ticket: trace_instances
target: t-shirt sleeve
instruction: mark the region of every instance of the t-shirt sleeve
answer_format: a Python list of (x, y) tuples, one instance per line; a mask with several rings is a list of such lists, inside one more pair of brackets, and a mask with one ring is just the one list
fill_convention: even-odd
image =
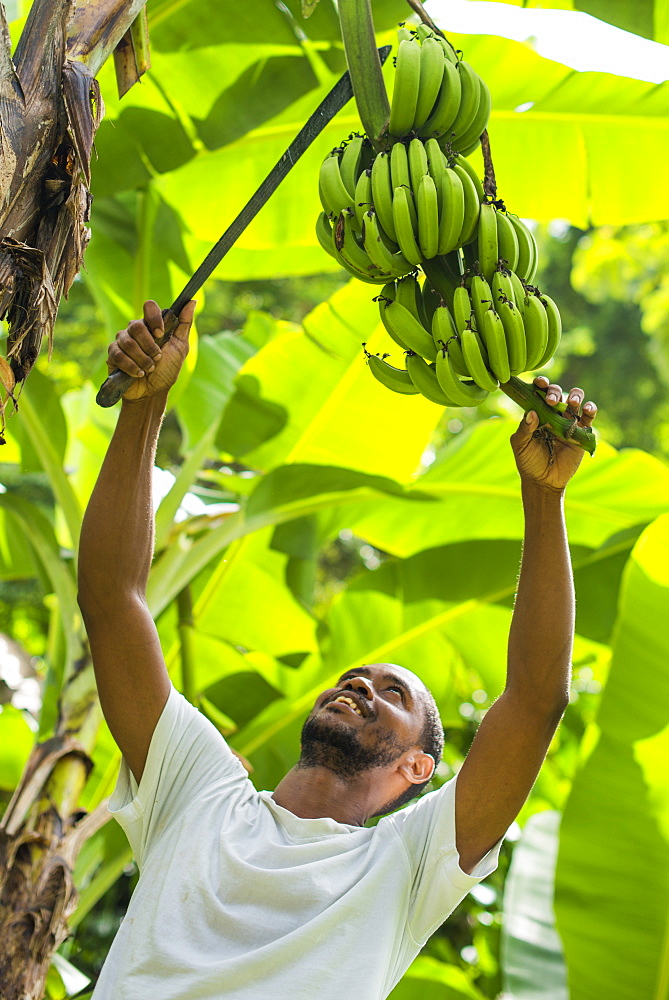
[(390, 817), (395, 825), (407, 853), (413, 873), (408, 928), (416, 943), (422, 946), (471, 889), (496, 869), (501, 840), (496, 843), (469, 875), (462, 870), (456, 845), (455, 802), (456, 776), (439, 789), (423, 796), (418, 801)]
[(173, 687), (153, 733), (143, 773), (139, 785), (123, 759), (115, 789), (109, 801), (109, 810), (125, 831), (140, 869), (149, 849), (184, 811), (190, 809), (197, 798), (211, 789), (222, 795), (245, 797), (254, 791), (243, 766), (214, 726)]

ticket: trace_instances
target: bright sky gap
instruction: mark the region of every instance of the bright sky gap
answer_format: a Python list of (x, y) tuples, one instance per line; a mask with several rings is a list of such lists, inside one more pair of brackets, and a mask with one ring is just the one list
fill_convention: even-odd
[(428, 0), (426, 8), (430, 15), (443, 29), (470, 34), (492, 34), (529, 44), (540, 55), (581, 71), (598, 71), (656, 83), (669, 80), (669, 47), (622, 30), (583, 13), (563, 10), (520, 8), (507, 3), (487, 2), (483, 0)]

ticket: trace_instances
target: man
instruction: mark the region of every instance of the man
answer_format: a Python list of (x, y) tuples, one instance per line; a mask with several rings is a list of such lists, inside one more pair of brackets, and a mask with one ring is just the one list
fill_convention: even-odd
[[(527, 797), (568, 700), (574, 600), (562, 506), (563, 492), (583, 453), (558, 441), (551, 459), (542, 441), (534, 438), (538, 415), (529, 413), (511, 439), (521, 479), (526, 525), (522, 565), (510, 634), (506, 689), (486, 714), (457, 778), (368, 829), (363, 823), (406, 802), (430, 780), (444, 740), (433, 699), (416, 674), (392, 664), (362, 664), (320, 695), (303, 729), (301, 758), (272, 792), (256, 792), (244, 770), (215, 729), (172, 688), (144, 594), (152, 553), (151, 479), (156, 441), (167, 397), (185, 356), (194, 303), (185, 307), (173, 338), (160, 351), (161, 313), (155, 302), (146, 302), (143, 321), (133, 321), (110, 348), (109, 362), (137, 379), (125, 395), (118, 423), (84, 519), (80, 553), (80, 603), (87, 626), (103, 711), (125, 760), (110, 807), (127, 833), (140, 867), (140, 881), (96, 987), (95, 1000), (262, 1000), (383, 1000), (421, 948), (470, 888), (495, 869), (499, 843)], [(597, 409), (574, 388), (567, 399), (587, 427)], [(547, 385), (547, 399), (553, 405), (562, 398), (560, 386)]]

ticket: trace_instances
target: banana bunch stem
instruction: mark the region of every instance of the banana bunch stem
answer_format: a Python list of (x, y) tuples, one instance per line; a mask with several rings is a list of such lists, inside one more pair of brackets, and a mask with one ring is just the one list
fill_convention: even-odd
[(377, 49), (370, 0), (339, 0), (338, 11), (348, 67), (352, 82), (356, 102), (363, 128), (377, 152), (381, 147), (379, 140), (387, 125), (390, 113), (390, 108)]
[(575, 417), (569, 416), (568, 409), (564, 415), (545, 402), (545, 395), (533, 385), (529, 385), (513, 375), (508, 381), (499, 385), (500, 389), (527, 412), (534, 410), (538, 415), (540, 422), (539, 432), (545, 437), (549, 450), (553, 438), (576, 445), (592, 455), (596, 447), (596, 439), (591, 429), (579, 426)]

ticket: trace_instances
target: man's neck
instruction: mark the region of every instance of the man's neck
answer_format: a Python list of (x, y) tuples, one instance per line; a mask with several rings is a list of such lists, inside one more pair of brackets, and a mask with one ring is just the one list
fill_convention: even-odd
[(328, 817), (342, 824), (362, 826), (374, 812), (377, 800), (380, 775), (369, 772), (355, 778), (342, 778), (324, 766), (304, 766), (299, 763), (288, 772), (275, 789), (273, 797), (278, 804), (301, 818), (317, 818)]

